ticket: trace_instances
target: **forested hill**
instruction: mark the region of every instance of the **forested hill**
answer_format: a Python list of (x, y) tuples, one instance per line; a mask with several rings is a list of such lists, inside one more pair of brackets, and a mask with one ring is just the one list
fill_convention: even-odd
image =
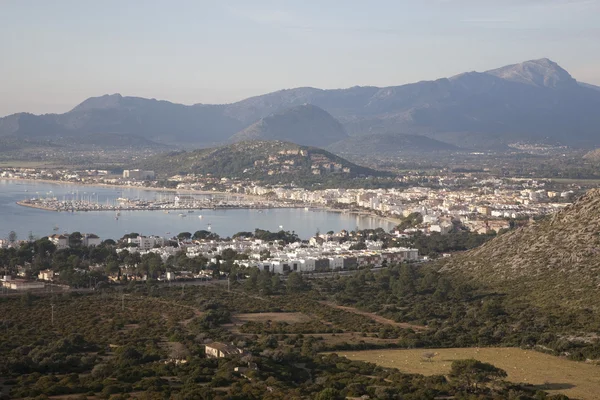
[(360, 176), (382, 176), (386, 173), (359, 166), (324, 150), (313, 147), (302, 146), (287, 142), (277, 141), (245, 141), (221, 147), (184, 152), (174, 152), (150, 158), (132, 167), (154, 170), (161, 176), (170, 176), (178, 174), (210, 174), (216, 177), (239, 178), (288, 182), (301, 180), (316, 180), (328, 177), (336, 177), (343, 180)]
[(600, 297), (600, 189), (593, 189), (565, 209), (523, 228), (503, 234), (480, 247), (445, 261), (441, 270), (470, 277), (475, 281), (496, 287), (524, 298), (540, 306), (554, 306), (572, 309), (589, 309), (598, 310)]

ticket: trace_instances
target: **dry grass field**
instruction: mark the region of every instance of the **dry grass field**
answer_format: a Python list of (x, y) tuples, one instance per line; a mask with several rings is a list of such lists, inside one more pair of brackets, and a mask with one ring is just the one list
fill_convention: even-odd
[(265, 322), (269, 321), (276, 322), (285, 322), (290, 324), (297, 323), (310, 322), (311, 318), (307, 315), (302, 313), (296, 312), (274, 312), (270, 313), (248, 313), (236, 314), (232, 317), (232, 321), (237, 324), (241, 324), (252, 321), (253, 322)]
[(355, 345), (363, 343), (381, 345), (392, 345), (397, 343), (399, 339), (384, 339), (372, 336), (363, 337), (359, 332), (346, 332), (342, 333), (324, 333), (304, 334), (304, 336), (310, 336), (322, 339), (323, 343), (330, 345), (338, 345), (344, 343)]
[[(388, 350), (352, 351), (337, 353), (350, 359), (371, 362), (386, 367), (393, 367), (405, 372), (427, 375), (442, 374), (448, 374), (453, 360), (474, 358), (481, 361), (490, 363), (505, 370), (508, 375), (508, 380), (514, 382), (528, 384), (551, 393), (562, 393), (570, 397), (586, 400), (595, 400), (600, 398), (600, 366), (573, 361), (537, 352), (515, 348), (453, 348), (448, 349)], [(423, 355), (430, 352), (438, 354), (430, 361), (425, 360)]]

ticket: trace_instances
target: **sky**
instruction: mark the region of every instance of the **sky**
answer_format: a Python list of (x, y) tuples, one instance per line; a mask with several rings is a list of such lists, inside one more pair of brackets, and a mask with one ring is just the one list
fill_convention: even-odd
[(276, 90), (304, 86), (324, 88), (344, 88), (358, 85), (389, 86), (445, 77), (468, 71), (481, 71), (545, 56), (558, 63), (580, 81), (600, 85), (600, 0), (217, 0), (101, 0), (0, 0), (0, 116), (18, 112), (46, 113), (65, 112), (89, 97), (118, 93), (123, 95), (162, 99), (184, 104), (207, 103), (227, 103)]

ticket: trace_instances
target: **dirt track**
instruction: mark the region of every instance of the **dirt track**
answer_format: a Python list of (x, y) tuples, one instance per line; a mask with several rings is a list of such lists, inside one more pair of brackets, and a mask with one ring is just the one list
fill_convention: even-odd
[(416, 325), (405, 323), (401, 323), (385, 318), (374, 313), (359, 310), (353, 307), (343, 306), (335, 304), (330, 302), (326, 302), (322, 301), (321, 304), (344, 311), (349, 312), (367, 317), (381, 324), (394, 326), (406, 329), (412, 329), (416, 331), (423, 331), (428, 329), (426, 326)]

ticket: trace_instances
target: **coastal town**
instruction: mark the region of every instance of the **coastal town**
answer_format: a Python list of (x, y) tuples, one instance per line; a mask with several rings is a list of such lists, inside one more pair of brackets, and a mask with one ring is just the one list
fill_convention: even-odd
[(577, 187), (558, 187), (548, 180), (524, 179), (482, 178), (474, 174), (441, 174), (434, 176), (421, 176), (409, 175), (397, 177), (397, 188), (363, 189), (348, 189), (340, 188), (315, 190), (285, 185), (265, 185), (258, 182), (197, 175), (175, 175), (163, 180), (156, 180), (154, 171), (126, 170), (120, 175), (111, 174), (105, 170), (72, 170), (10, 168), (0, 170), (0, 178), (38, 180), (89, 185), (109, 185), (121, 187), (169, 191), (171, 195), (161, 195), (153, 200), (120, 198), (111, 203), (97, 202), (92, 196), (60, 199), (52, 196), (30, 196), (18, 203), (22, 205), (56, 211), (91, 211), (160, 210), (167, 212), (171, 210), (194, 210), (224, 208), (273, 208), (294, 207), (321, 208), (336, 212), (369, 215), (386, 218), (395, 223), (399, 223), (411, 214), (418, 213), (423, 219), (413, 228), (428, 233), (433, 232), (448, 233), (458, 224), (476, 233), (498, 232), (509, 227), (509, 220), (528, 219), (556, 212), (569, 204), (578, 191)]
[[(388, 232), (381, 228), (370, 232), (360, 230), (318, 233), (304, 240), (282, 229), (278, 233), (244, 232), (231, 238), (221, 238), (210, 229), (171, 236), (130, 234), (120, 238), (100, 238), (94, 234), (57, 232), (44, 238), (58, 251), (82, 246), (87, 248), (104, 247), (107, 242), (113, 246), (120, 261), (107, 270), (106, 263), (78, 265), (75, 271), (86, 276), (96, 271), (109, 282), (154, 279), (163, 281), (223, 278), (234, 268), (238, 271), (258, 270), (285, 275), (293, 272), (309, 274), (337, 271), (351, 271), (400, 263), (426, 261), (430, 256), (441, 257), (451, 256), (451, 252), (436, 251), (419, 254), (419, 249), (410, 247), (415, 237), (456, 234), (462, 232), (489, 237), (563, 208), (568, 205), (575, 194), (574, 190), (565, 188), (561, 190), (548, 181), (528, 179), (516, 180), (493, 178), (483, 179), (472, 174), (461, 174), (420, 177), (410, 176), (400, 177), (396, 188), (365, 189), (341, 188), (316, 190), (282, 185), (265, 185), (258, 182), (193, 175), (176, 175), (160, 182), (153, 171), (127, 170), (118, 175), (100, 170), (63, 170), (16, 168), (0, 169), (0, 179), (43, 181), (85, 185), (106, 185), (156, 191), (156, 198), (120, 198), (102, 203), (93, 192), (77, 191), (59, 198), (51, 193), (29, 193), (18, 205), (54, 211), (112, 211), (118, 220), (121, 211), (154, 210), (158, 212), (178, 212), (181, 217), (203, 217), (195, 210), (238, 208), (288, 208), (323, 209), (334, 212), (365, 215), (386, 219), (396, 227)], [(52, 281), (65, 282), (53, 271), (32, 269), (31, 265), (19, 265), (17, 277), (7, 275), (3, 282), (4, 287), (17, 290), (35, 290)], [(20, 240), (0, 239), (0, 248), (21, 248), (35, 239)], [(140, 267), (142, 259), (155, 257), (158, 266), (152, 273)], [(187, 268), (172, 262), (183, 258), (195, 267)], [(225, 269), (219, 266), (228, 263)]]

